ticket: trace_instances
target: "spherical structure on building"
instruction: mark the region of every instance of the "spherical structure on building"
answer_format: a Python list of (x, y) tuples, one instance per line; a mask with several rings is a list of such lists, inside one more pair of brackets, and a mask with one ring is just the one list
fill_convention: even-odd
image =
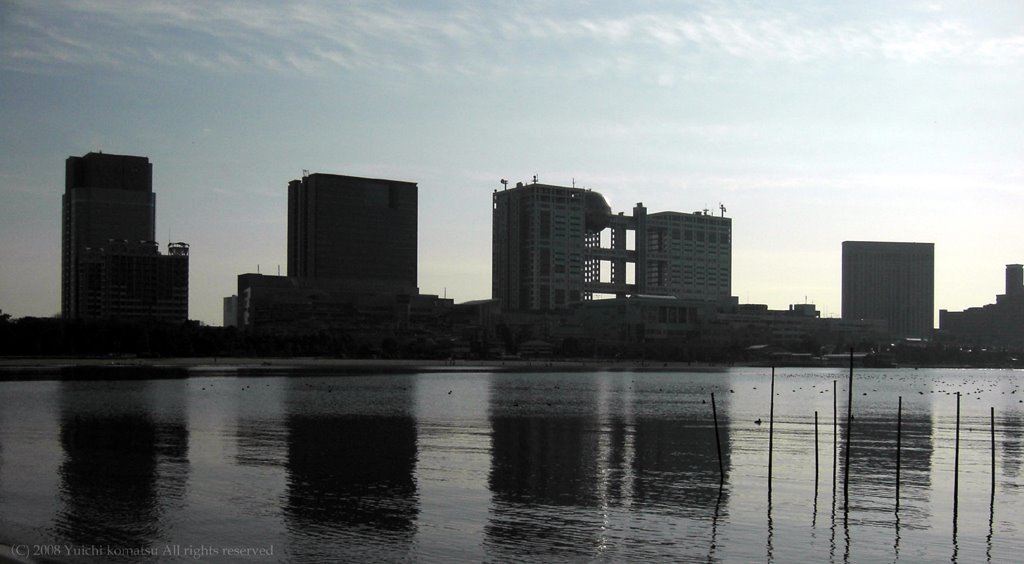
[(588, 190), (585, 194), (585, 229), (589, 232), (598, 232), (608, 227), (610, 223), (611, 213), (611, 207), (600, 193)]

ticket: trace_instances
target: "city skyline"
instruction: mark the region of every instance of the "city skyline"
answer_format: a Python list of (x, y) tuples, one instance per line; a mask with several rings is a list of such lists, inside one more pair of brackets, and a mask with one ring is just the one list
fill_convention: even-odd
[(575, 5), (474, 6), (379, 3), (327, 6), (311, 2), (206, 5), (202, 3), (53, 2), (41, 5), (10, 1), (0, 7), (0, 130), (5, 150), (0, 168), (0, 309), (15, 316), (50, 316), (60, 311), (60, 203), (64, 159), (92, 151), (147, 156), (153, 164), (153, 188), (161, 197), (155, 238), (191, 243), (190, 318), (220, 325), (222, 298), (234, 292), (237, 274), (286, 268), (287, 183), (303, 170), (416, 182), (420, 191), (418, 268), (420, 290), (465, 301), (490, 297), (490, 201), (502, 178), (595, 189), (618, 211), (642, 201), (679, 212), (726, 206), (733, 221), (732, 293), (741, 300), (781, 308), (806, 300), (817, 304), (823, 316), (840, 316), (842, 240), (930, 242), (935, 244), (935, 309), (960, 310), (989, 303), (1003, 288), (1002, 266), (1024, 260), (1017, 216), (1024, 207), (1024, 109), (1019, 102), (1024, 92), (1024, 5), (991, 1), (984, 10), (965, 2), (770, 7), (758, 2), (617, 7), (611, 4)]

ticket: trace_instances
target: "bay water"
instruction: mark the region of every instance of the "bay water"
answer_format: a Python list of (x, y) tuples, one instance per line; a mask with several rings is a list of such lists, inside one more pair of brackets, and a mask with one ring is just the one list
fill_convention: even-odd
[[(1024, 397), (1019, 370), (857, 369), (854, 378), (848, 490), (844, 487), (849, 373), (841, 368), (776, 369), (773, 408), (770, 369), (745, 367), (699, 371), (498, 372), (486, 369), (402, 374), (343, 374), (324, 369), (199, 369), (127, 374), (119, 367), (82, 372), (6, 372), (0, 384), (0, 541), (41, 560), (80, 562), (132, 561), (293, 562), (354, 561), (628, 561), (1005, 562), (1018, 560), (1024, 549)], [(899, 425), (899, 507), (896, 494)]]

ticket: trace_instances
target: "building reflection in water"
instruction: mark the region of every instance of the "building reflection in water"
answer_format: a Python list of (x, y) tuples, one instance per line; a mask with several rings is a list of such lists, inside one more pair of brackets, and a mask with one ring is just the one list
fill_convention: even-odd
[[(850, 500), (851, 510), (876, 514), (882, 520), (889, 519), (895, 507), (897, 414), (894, 406), (891, 412), (885, 411), (878, 415), (856, 417), (853, 424), (852, 448), (850, 462)], [(930, 505), (916, 502), (927, 498), (931, 488), (933, 456), (933, 422), (928, 403), (909, 407), (905, 401), (901, 424), (900, 525), (909, 529), (927, 526), (931, 510)], [(838, 481), (842, 482), (845, 453), (842, 441), (846, 436), (846, 418), (839, 417), (840, 444)], [(842, 483), (838, 487), (838, 495), (842, 498)]]
[(280, 387), (285, 385), (278, 378), (262, 375), (258, 378), (252, 378), (252, 374), (239, 370), (239, 380), (246, 383), (235, 407), (235, 421), (233, 430), (234, 440), (234, 462), (241, 467), (284, 467), (286, 463), (288, 434), (284, 426), (284, 415)]
[(287, 484), (285, 515), (293, 555), (325, 561), (355, 561), (378, 558), (380, 554), (400, 554), (411, 549), (418, 515), (418, 497), (414, 475), (417, 456), (416, 422), (411, 414), (411, 392), (374, 383), (361, 387), (356, 378), (346, 377), (343, 394), (340, 386), (335, 391), (332, 378), (293, 378), (288, 385), (286, 422), (288, 437), (286, 466)]
[(187, 485), (189, 435), (184, 415), (184, 380), (142, 380), (148, 377), (166, 378), (169, 374), (143, 372), (130, 374), (132, 381), (62, 381), (59, 390), (60, 418), (60, 442), (65, 457), (59, 468), (61, 508), (55, 522), (56, 534), (64, 541), (85, 545), (108, 544), (129, 547), (144, 547), (165, 539), (164, 513), (181, 503)]
[[(497, 374), (492, 385), (490, 413), (492, 452), (489, 486), (493, 495), (489, 522), (484, 531), (490, 556), (499, 560), (517, 557), (526, 548), (541, 556), (609, 556), (618, 544), (642, 542), (635, 515), (652, 516), (648, 540), (667, 540), (681, 531), (667, 532), (664, 517), (698, 516), (701, 529), (714, 518), (719, 500), (719, 468), (710, 405), (673, 404), (677, 397), (670, 391), (644, 394), (642, 383), (631, 382), (628, 376), (602, 376), (564, 390), (542, 380), (526, 381), (526, 376)], [(721, 435), (726, 472), (729, 468), (727, 425), (722, 422)], [(665, 412), (645, 413), (639, 403), (661, 402)]]
[(1020, 478), (1022, 462), (1022, 455), (1024, 455), (1024, 421), (1019, 412), (1012, 412), (1001, 417), (997, 406), (995, 415), (996, 419), (996, 432), (997, 440), (1000, 444), (1001, 458), (1001, 476), (1008, 483), (1015, 483), (1016, 478)]

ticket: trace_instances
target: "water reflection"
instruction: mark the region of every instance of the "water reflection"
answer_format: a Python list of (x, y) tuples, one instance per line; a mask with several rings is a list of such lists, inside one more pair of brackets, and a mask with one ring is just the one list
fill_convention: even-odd
[[(499, 560), (520, 554), (524, 547), (539, 555), (607, 556), (638, 533), (639, 523), (617, 518), (625, 512), (653, 519), (647, 540), (664, 538), (665, 517), (698, 519), (706, 555), (715, 553), (715, 537), (708, 539), (706, 524), (715, 529), (729, 492), (719, 487), (719, 464), (710, 404), (699, 404), (699, 395), (680, 405), (680, 395), (662, 392), (650, 397), (665, 405), (654, 405), (641, 398), (640, 383), (609, 376), (575, 384), (566, 389), (517, 376), (494, 375), (489, 418), (492, 440), (489, 487), (493, 494), (491, 513), (485, 532), (492, 556)], [(720, 431), (726, 482), (731, 468), (729, 425), (723, 416)], [(728, 403), (720, 400), (722, 414), (728, 410)]]
[(287, 483), (285, 515), (295, 552), (314, 559), (349, 561), (378, 557), (385, 547), (388, 554), (399, 554), (409, 549), (415, 532), (418, 509), (417, 490), (414, 475), (417, 453), (416, 420), (409, 414), (411, 401), (410, 392), (390, 390), (386, 414), (360, 413), (361, 399), (373, 404), (356, 386), (349, 386), (344, 397), (334, 402), (331, 380), (320, 380), (311, 385), (305, 381), (294, 382), (288, 393), (288, 411), (285, 423), (288, 435), (286, 467)]
[(59, 468), (61, 508), (55, 522), (57, 533), (66, 541), (86, 545), (106, 543), (124, 547), (142, 547), (166, 536), (162, 519), (164, 513), (182, 499), (188, 479), (188, 447), (189, 435), (184, 417), (182, 382), (139, 381), (118, 383), (81, 381), (63, 381), (59, 389), (60, 423), (60, 444), (65, 457)]
[[(275, 558), (287, 561), (520, 561), (525, 559), (631, 561), (876, 561), (911, 560), (1012, 561), (1019, 551), (1018, 517), (1024, 505), (1020, 480), (1023, 417), (1016, 396), (997, 413), (998, 482), (992, 500), (988, 415), (968, 419), (962, 446), (960, 517), (955, 539), (951, 527), (952, 403), (882, 374), (867, 374), (855, 402), (849, 519), (833, 481), (832, 526), (828, 532), (828, 468), (821, 466), (821, 485), (814, 484), (812, 412), (825, 413), (821, 461), (826, 466), (832, 374), (799, 373), (775, 401), (775, 495), (766, 506), (767, 426), (755, 423), (769, 413), (763, 373), (740, 370), (726, 375), (597, 373), (579, 374), (442, 374), (362, 377), (297, 373), (248, 377), (212, 373), (184, 380), (0, 382), (5, 402), (0, 420), (0, 541), (160, 546), (159, 542), (276, 546)], [(895, 514), (895, 398), (906, 392), (903, 421), (901, 507)], [(717, 392), (726, 478), (721, 498), (709, 391)], [(922, 372), (911, 375), (927, 386), (952, 386), (964, 376)], [(832, 457), (841, 482), (843, 452)]]
[[(637, 507), (699, 517), (710, 513), (718, 502), (719, 491), (719, 471), (714, 427), (709, 418), (687, 415), (675, 419), (655, 418), (639, 418), (635, 428), (636, 455), (633, 464), (635, 472), (634, 500)], [(723, 469), (728, 482), (731, 458), (728, 421), (720, 422), (719, 434), (722, 444)], [(728, 407), (728, 403), (718, 399), (723, 405), (723, 413)], [(722, 494), (728, 502), (728, 489)]]
[(235, 422), (233, 432), (235, 443), (235, 464), (246, 467), (284, 467), (287, 455), (287, 431), (284, 427), (284, 418), (282, 402), (280, 396), (280, 379), (265, 377), (241, 380), (239, 395), (235, 409)]
[[(896, 409), (894, 405), (891, 414), (884, 410), (879, 413), (861, 416), (855, 416), (852, 429), (850, 467), (850, 509), (859, 512), (859, 518), (872, 522), (889, 523), (896, 508), (896, 455), (897, 433)], [(925, 526), (929, 517), (929, 506), (917, 502), (926, 496), (931, 487), (932, 460), (934, 452), (932, 415), (928, 403), (903, 411), (901, 437), (900, 502), (899, 511), (904, 520), (903, 525), (911, 528)], [(846, 436), (846, 419), (840, 416), (839, 425), (841, 438)], [(841, 445), (840, 465), (844, 461), (845, 446)], [(841, 470), (839, 480), (843, 479)]]

